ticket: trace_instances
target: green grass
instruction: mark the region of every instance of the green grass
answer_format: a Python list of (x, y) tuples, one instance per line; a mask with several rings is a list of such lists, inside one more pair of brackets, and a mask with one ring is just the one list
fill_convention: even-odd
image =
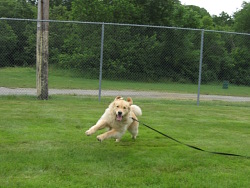
[[(109, 90), (132, 90), (155, 91), (167, 92), (188, 93), (197, 93), (198, 88), (197, 84), (191, 84), (169, 83), (150, 83), (140, 82), (118, 81), (112, 81), (103, 79), (102, 84), (102, 89)], [(80, 77), (76, 72), (63, 70), (59, 70), (52, 66), (49, 70), (49, 88), (68, 89), (85, 89), (94, 90), (98, 89), (99, 85), (99, 79), (87, 79)], [(0, 68), (0, 87), (6, 87), (15, 88), (19, 87), (24, 88), (36, 88), (36, 74), (35, 69), (31, 68), (22, 68)], [(222, 89), (222, 82), (221, 84), (205, 85), (201, 85), (201, 94), (231, 95), (232, 96), (250, 96), (250, 87), (242, 86), (229, 85), (229, 89)]]
[[(88, 137), (83, 133), (98, 120), (104, 110), (113, 99), (105, 98), (99, 103), (96, 98), (91, 98), (76, 96), (54, 96), (47, 101), (38, 101), (35, 97), (13, 96), (0, 96), (0, 103), (0, 187), (96, 187), (233, 187), (249, 188), (250, 172), (250, 159), (209, 154), (191, 149), (166, 138), (141, 125), (137, 141), (132, 141), (128, 132), (119, 143), (115, 143), (112, 139), (99, 143), (96, 139), (97, 134)], [(203, 102), (198, 108), (193, 101), (134, 99), (134, 102), (142, 108), (143, 115), (139, 120), (185, 143), (197, 146), (207, 150), (225, 152), (230, 152), (249, 156), (250, 134), (250, 103)]]

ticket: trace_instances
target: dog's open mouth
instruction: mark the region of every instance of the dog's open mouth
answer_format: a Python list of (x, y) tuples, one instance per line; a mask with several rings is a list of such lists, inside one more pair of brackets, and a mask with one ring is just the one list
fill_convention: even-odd
[(116, 120), (118, 121), (122, 121), (123, 116), (121, 114), (117, 114), (119, 115), (116, 115)]

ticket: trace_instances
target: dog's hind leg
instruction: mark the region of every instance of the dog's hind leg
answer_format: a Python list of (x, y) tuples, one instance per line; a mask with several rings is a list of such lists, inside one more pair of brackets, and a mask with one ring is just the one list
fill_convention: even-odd
[(138, 134), (138, 129), (139, 123), (134, 121), (128, 128), (128, 130), (131, 134), (133, 139), (137, 139), (136, 138)]
[(111, 129), (111, 130), (102, 134), (97, 136), (98, 141), (102, 142), (104, 140), (110, 138), (116, 138), (116, 142), (119, 142), (123, 134), (122, 133), (117, 131), (113, 129)]
[(105, 128), (107, 126), (107, 122), (103, 120), (99, 120), (96, 124), (97, 125), (92, 126), (92, 127), (84, 133), (88, 136), (89, 136), (94, 133), (98, 130)]

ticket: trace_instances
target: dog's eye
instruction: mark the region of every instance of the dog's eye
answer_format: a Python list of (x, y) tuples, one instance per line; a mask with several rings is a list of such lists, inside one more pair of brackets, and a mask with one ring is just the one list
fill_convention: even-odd
[(123, 109), (126, 109), (126, 107), (123, 107)]
[(115, 106), (118, 108), (119, 108), (119, 105)]

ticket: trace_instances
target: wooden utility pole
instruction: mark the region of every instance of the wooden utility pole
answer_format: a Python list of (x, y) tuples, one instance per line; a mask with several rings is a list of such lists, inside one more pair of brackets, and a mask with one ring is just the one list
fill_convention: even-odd
[(36, 54), (36, 79), (37, 95), (38, 99), (45, 100), (49, 99), (48, 98), (48, 61), (49, 57), (48, 44), (49, 26), (49, 22), (45, 22), (41, 20), (48, 20), (49, 18), (49, 0), (38, 0), (38, 15), (37, 20), (38, 18), (37, 27), (37, 40), (36, 49), (37, 47)]

